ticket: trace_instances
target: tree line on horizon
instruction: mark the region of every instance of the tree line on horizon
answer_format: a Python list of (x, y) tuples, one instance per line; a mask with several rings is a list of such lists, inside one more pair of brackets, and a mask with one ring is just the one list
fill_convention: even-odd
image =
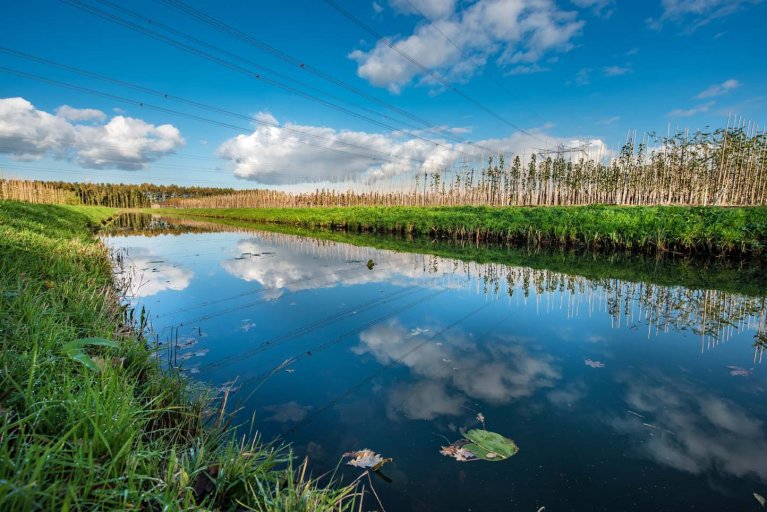
[(214, 195), (235, 193), (235, 189), (227, 188), (170, 185), (157, 185), (149, 183), (133, 184), (94, 183), (32, 180), (0, 179), (0, 199), (15, 200), (37, 203), (101, 206), (120, 208), (143, 208), (175, 198), (197, 198)]

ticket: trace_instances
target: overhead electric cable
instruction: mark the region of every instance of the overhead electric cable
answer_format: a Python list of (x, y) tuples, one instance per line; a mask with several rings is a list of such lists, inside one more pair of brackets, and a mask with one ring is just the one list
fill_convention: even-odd
[[(177, 40), (124, 19), (118, 16), (94, 7), (79, 0), (61, 0), (61, 1), (84, 11), (143, 34), (238, 72), (267, 84), (280, 88), (290, 93), (321, 104), (327, 107), (382, 127), (397, 133), (417, 139), (432, 145), (453, 150), (468, 156), (473, 156), (460, 149), (450, 147), (441, 142), (432, 140), (415, 133), (408, 131), (359, 113), (337, 104), (265, 76), (261, 73), (253, 71)], [(199, 41), (195, 36), (186, 35), (185, 37)], [(221, 49), (215, 50), (230, 55), (231, 53)], [(216, 48), (208, 43), (201, 42), (206, 46)], [(173, 29), (177, 33), (181, 32)]]
[[(250, 128), (240, 126), (172, 109), (135, 100), (114, 94), (96, 90), (81, 86), (53, 79), (11, 68), (0, 66), (0, 71), (5, 72), (82, 92), (138, 106), (142, 108), (150, 109), (174, 115), (212, 124), (241, 132), (248, 133), (252, 131)], [(365, 158), (378, 161), (378, 157), (365, 154), (354, 153), (337, 148), (328, 147), (316, 144), (303, 140), (297, 140), (296, 142), (318, 148)], [(395, 163), (396, 159), (389, 158), (388, 161)]]
[[(238, 118), (264, 126), (272, 127), (313, 138), (325, 140), (345, 146), (374, 152), (384, 156), (392, 163), (399, 161), (408, 161), (421, 165), (423, 161), (406, 157), (396, 157), (382, 150), (321, 135), (302, 130), (231, 111), (197, 101), (166, 93), (162, 91), (145, 87), (140, 85), (55, 61), (9, 48), (0, 46), (0, 51), (17, 57), (51, 66), (84, 76), (112, 83), (165, 99), (182, 103), (205, 110)], [(333, 151), (338, 148), (326, 148)]]
[(353, 14), (341, 6), (334, 0), (323, 0), (330, 6), (340, 14), (354, 23), (375, 37), (416, 67), (425, 73), (431, 76), (444, 87), (493, 117), (516, 130), (542, 142), (546, 143), (547, 141), (513, 123), (507, 119), (450, 83), (446, 80), (438, 73), (430, 69), (426, 66), (403, 50), (394, 45), (390, 40)]
[(290, 64), (300, 68), (333, 84), (409, 118), (426, 126), (434, 128), (432, 123), (408, 111), (364, 91), (340, 79), (309, 64), (303, 60), (278, 49), (271, 45), (237, 29), (179, 0), (161, 0), (166, 4), (191, 16), (205, 23), (229, 34), (236, 38), (260, 49)]
[[(458, 51), (465, 60), (469, 60), (471, 57), (450, 37), (432, 20), (419, 9), (412, 0), (406, 0), (413, 10), (426, 20), (431, 22), (431, 27), (438, 33), (452, 46)], [(492, 71), (489, 70), (486, 76), (505, 92), (514, 96), (515, 93), (506, 86), (502, 81), (498, 79)], [(523, 106), (532, 113), (534, 113), (532, 109), (527, 105), (523, 104)]]

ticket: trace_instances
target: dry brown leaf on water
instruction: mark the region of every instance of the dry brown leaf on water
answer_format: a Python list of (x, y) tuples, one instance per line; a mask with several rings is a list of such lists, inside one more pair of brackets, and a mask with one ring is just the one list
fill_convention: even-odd
[(353, 459), (349, 461), (348, 460), (347, 465), (358, 467), (366, 469), (370, 468), (371, 470), (376, 471), (387, 462), (391, 462), (393, 458), (385, 458), (369, 449), (366, 448), (362, 450), (344, 453), (342, 457), (350, 457)]
[(441, 446), (440, 454), (453, 458), (461, 462), (478, 460), (475, 454), (464, 447), (468, 443), (463, 440), (460, 440), (447, 446)]
[(763, 496), (757, 493), (753, 493), (754, 498), (758, 501), (760, 505), (764, 508), (767, 501)]

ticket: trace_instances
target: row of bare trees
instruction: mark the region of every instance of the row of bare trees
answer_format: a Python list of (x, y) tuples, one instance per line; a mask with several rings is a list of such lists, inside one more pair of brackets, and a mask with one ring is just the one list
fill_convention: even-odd
[(378, 179), (351, 179), (323, 186), (310, 192), (293, 193), (262, 189), (242, 191), (224, 195), (187, 199), (173, 199), (163, 204), (170, 207), (201, 208), (227, 208), (398, 205), (406, 206), (483, 205), (578, 205), (600, 203), (627, 205), (764, 205), (767, 200), (767, 135), (750, 124), (711, 131), (678, 132), (664, 136), (645, 134), (641, 139), (632, 134), (618, 153), (610, 156), (582, 154), (560, 148), (553, 152), (538, 152), (527, 155), (494, 155), (479, 163), (460, 160), (440, 169), (414, 172)]

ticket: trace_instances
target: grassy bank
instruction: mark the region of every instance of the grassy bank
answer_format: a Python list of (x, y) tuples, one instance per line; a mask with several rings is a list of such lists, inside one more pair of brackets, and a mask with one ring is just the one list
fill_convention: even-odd
[[(767, 294), (767, 271), (763, 260), (741, 262), (715, 257), (694, 258), (669, 254), (662, 258), (625, 252), (602, 253), (576, 249), (523, 247), (497, 243), (477, 244), (471, 241), (434, 239), (426, 237), (408, 237), (316, 229), (277, 224), (267, 224), (225, 219), (206, 219), (202, 222), (224, 227), (228, 226), (257, 231), (266, 231), (333, 241), (357, 246), (402, 252), (426, 254), (468, 262), (491, 263), (545, 270), (594, 279), (617, 279), (633, 282), (643, 282), (666, 286), (682, 286), (692, 289), (716, 290), (760, 297)], [(180, 224), (156, 233), (184, 232), (183, 225), (184, 219), (199, 219), (192, 216), (166, 215), (166, 219), (177, 220)], [(196, 226), (191, 231), (204, 232), (204, 225)], [(127, 234), (149, 233), (138, 229)]]
[(762, 254), (767, 246), (767, 207), (737, 208), (656, 206), (652, 207), (575, 206), (571, 207), (436, 207), (432, 208), (400, 207), (292, 208), (284, 209), (185, 209), (151, 210), (155, 213), (183, 214), (200, 217), (282, 224), (303, 227), (435, 236), (456, 239), (464, 239), (573, 247), (628, 249), (650, 253), (667, 251), (714, 254)]
[[(320, 487), (298, 468), (292, 470), (288, 451), (277, 447), (239, 439), (204, 419), (205, 400), (191, 393), (187, 382), (175, 374), (163, 372), (141, 338), (125, 325), (126, 311), (119, 306), (106, 250), (92, 236), (92, 226), (114, 215), (113, 209), (33, 205), (0, 201), (0, 510), (185, 510), (198, 507), (221, 510), (350, 510), (355, 497), (351, 488), (331, 489)], [(86, 338), (110, 340), (76, 344), (71, 342)]]

